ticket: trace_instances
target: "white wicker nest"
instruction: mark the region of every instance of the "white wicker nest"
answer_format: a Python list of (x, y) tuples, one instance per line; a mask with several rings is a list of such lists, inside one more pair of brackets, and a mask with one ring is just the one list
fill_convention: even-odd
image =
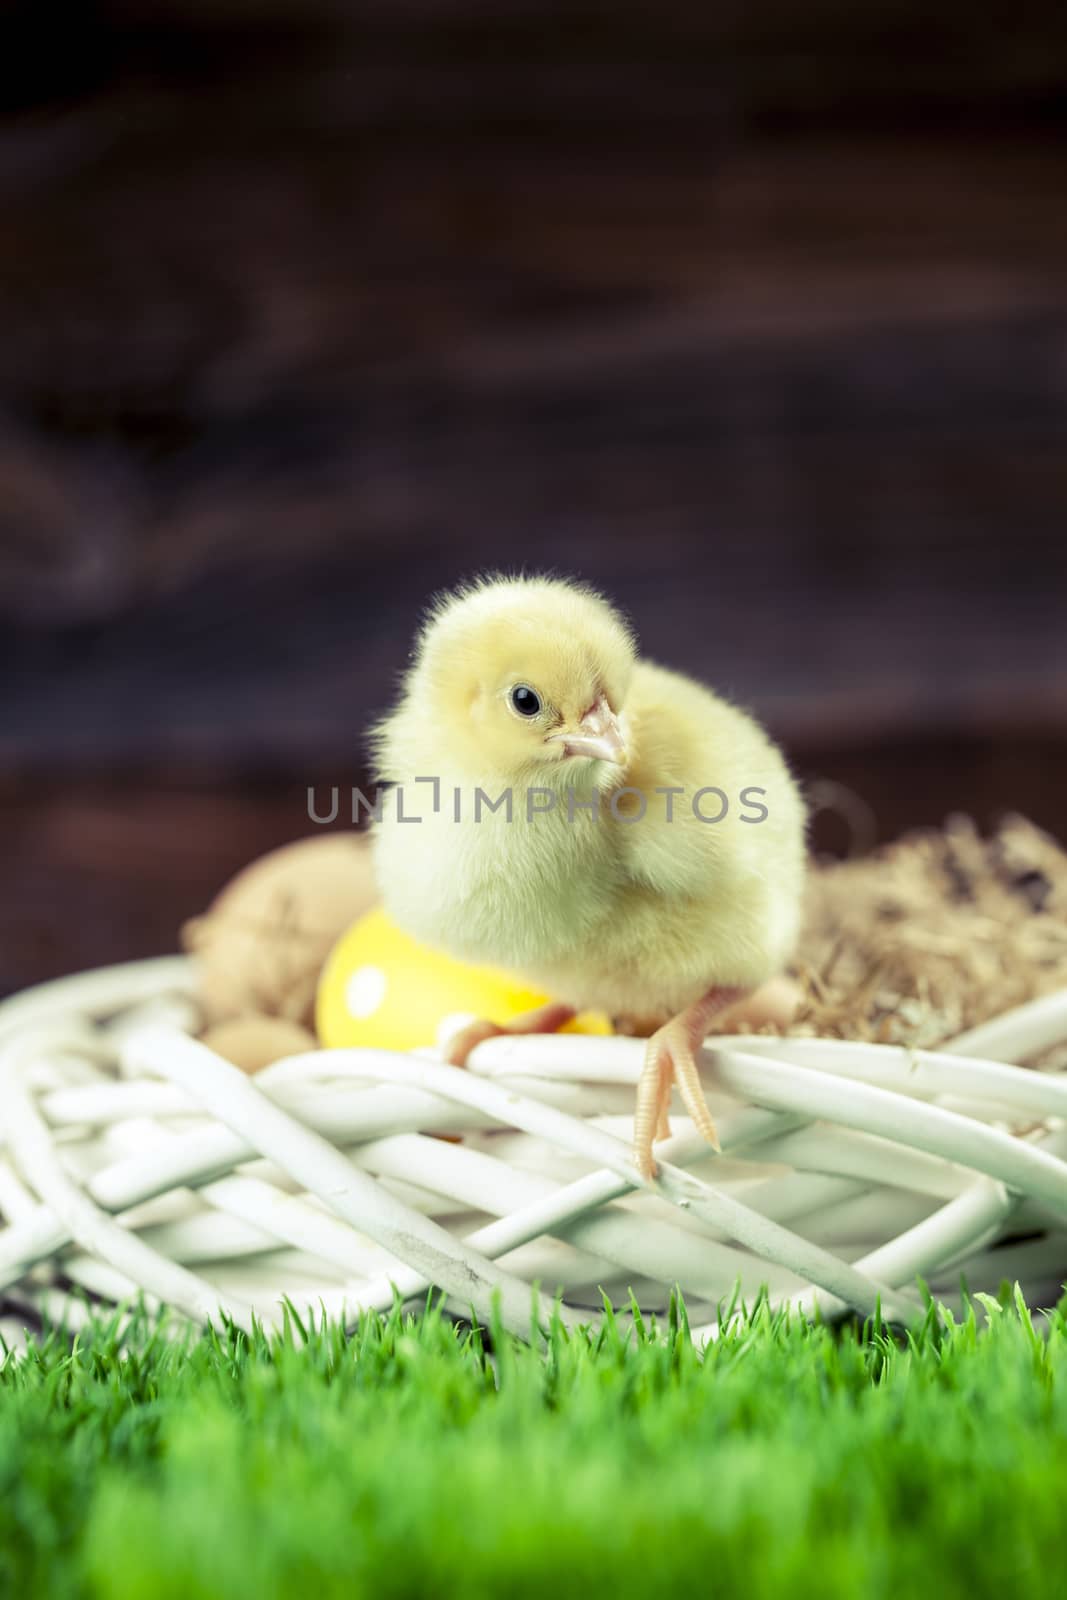
[(284, 1302), (347, 1318), (438, 1287), (456, 1312), (488, 1316), (497, 1295), (504, 1324), (528, 1335), (536, 1283), (543, 1313), (558, 1290), (567, 1319), (597, 1321), (601, 1292), (659, 1311), (679, 1284), (698, 1338), (715, 1337), (717, 1306), (768, 1285), (772, 1299), (832, 1316), (846, 1309), (908, 1319), (921, 1307), (918, 1274), (944, 1299), (1018, 1279), (1033, 1304), (1055, 1302), (1067, 1265), (1067, 1073), (1037, 1072), (1015, 1064), (1067, 1039), (1067, 990), (1017, 1009), (933, 1052), (823, 1039), (719, 1037), (703, 1053), (704, 1076), (724, 1147), (716, 1157), (677, 1111), (655, 1185), (643, 1185), (627, 1158), (633, 1098), (643, 1050), (640, 1040), (572, 1036), (497, 1038), (478, 1047), (466, 1072), (441, 1064), (434, 1052), (320, 1051), (288, 1059), (250, 1079), (189, 1036), (198, 1019), (193, 965), (181, 958), (96, 971), (30, 990), (0, 1005), (0, 1281), (10, 1313), (77, 1316), (71, 1286), (109, 1306), (141, 1294), (200, 1321), (223, 1311), (241, 1325), (279, 1322)]

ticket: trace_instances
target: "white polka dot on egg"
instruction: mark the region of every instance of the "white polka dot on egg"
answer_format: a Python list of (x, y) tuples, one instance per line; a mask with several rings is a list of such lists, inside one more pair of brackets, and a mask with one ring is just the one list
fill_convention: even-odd
[(348, 979), (345, 990), (346, 1007), (352, 1017), (361, 1020), (371, 1017), (380, 1007), (385, 997), (388, 986), (387, 975), (383, 969), (374, 965), (365, 965), (356, 969)]

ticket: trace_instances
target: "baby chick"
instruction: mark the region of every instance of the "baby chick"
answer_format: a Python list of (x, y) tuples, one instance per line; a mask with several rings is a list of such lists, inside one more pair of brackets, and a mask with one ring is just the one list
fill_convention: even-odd
[[(797, 937), (805, 855), (803, 803), (781, 754), (753, 719), (700, 684), (637, 656), (633, 632), (606, 599), (584, 585), (554, 578), (492, 577), (438, 598), (420, 634), (397, 707), (372, 731), (380, 778), (390, 783), (373, 841), (379, 883), (389, 915), (415, 936), (462, 959), (508, 967), (561, 1001), (506, 1031), (550, 1031), (580, 1008), (595, 1008), (630, 1022), (630, 1031), (652, 1031), (637, 1092), (633, 1161), (644, 1176), (653, 1176), (652, 1141), (665, 1135), (673, 1082), (697, 1126), (717, 1149), (715, 1126), (701, 1089), (695, 1055), (716, 1015), (783, 968)], [(460, 1065), (478, 1040), (503, 1029), (478, 1023), (454, 1041), (449, 1058)]]

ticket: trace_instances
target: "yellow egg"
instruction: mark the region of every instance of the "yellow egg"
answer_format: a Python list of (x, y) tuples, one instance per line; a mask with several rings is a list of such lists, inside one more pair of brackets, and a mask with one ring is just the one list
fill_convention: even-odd
[[(420, 944), (402, 931), (378, 908), (361, 917), (339, 940), (328, 957), (320, 979), (315, 1016), (319, 1040), (326, 1048), (367, 1047), (401, 1051), (437, 1043), (468, 1019), (481, 1018), (504, 1024), (552, 998), (527, 987), (508, 974), (491, 968), (466, 965)], [(613, 1031), (607, 1019), (598, 1013), (582, 1013), (564, 1031), (609, 1034)]]

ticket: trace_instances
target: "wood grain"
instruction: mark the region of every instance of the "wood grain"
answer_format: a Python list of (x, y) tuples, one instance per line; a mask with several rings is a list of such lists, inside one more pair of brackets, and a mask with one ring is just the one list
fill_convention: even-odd
[(388, 700), (419, 609), (432, 589), (487, 565), (551, 566), (593, 578), (631, 611), (648, 652), (706, 677), (766, 716), (807, 773), (838, 777), (874, 805), (879, 836), (954, 808), (1020, 808), (1062, 831), (1067, 733), (1067, 288), (1067, 20), (1051, 7), (1000, 20), (952, 0), (934, 15), (914, 0), (701, 6), (626, 0), (610, 12), (525, 0), (392, 0), (353, 7), (340, 0), (112, 0), (47, 12), (21, 0), (5, 12), (5, 47), (17, 66), (0, 89), (0, 853), (8, 891), (0, 917), (0, 985), (173, 945), (175, 929), (247, 855), (300, 833), (305, 783), (359, 771), (365, 723)]

